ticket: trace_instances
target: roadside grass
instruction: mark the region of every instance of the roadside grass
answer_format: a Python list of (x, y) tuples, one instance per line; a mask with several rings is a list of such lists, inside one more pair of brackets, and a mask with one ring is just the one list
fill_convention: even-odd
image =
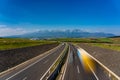
[(31, 46), (41, 45), (46, 44), (51, 44), (56, 42), (44, 40), (32, 40), (28, 39), (14, 38), (0, 38), (0, 50), (6, 50), (10, 49), (19, 48)]
[(103, 43), (93, 43), (89, 45), (101, 47), (103, 48), (110, 49), (118, 51), (120, 51), (120, 44), (115, 44)]
[(110, 49), (118, 51), (120, 51), (120, 38), (99, 38), (99, 40), (103, 41), (101, 42), (106, 42), (104, 43), (92, 43), (89, 45), (101, 47), (103, 48)]
[(119, 51), (120, 51), (120, 38), (58, 38), (54, 39), (50, 39), (54, 41), (67, 42), (71, 42), (76, 44), (79, 43), (86, 43), (93, 46), (97, 46), (100, 47), (114, 50)]
[(112, 39), (108, 38), (58, 38), (54, 39), (50, 39), (50, 40), (55, 41), (68, 42), (82, 43), (112, 43), (113, 42)]
[(28, 39), (14, 38), (0, 38), (0, 50), (6, 50), (10, 49), (19, 48), (31, 46), (41, 45), (46, 44), (51, 44), (57, 42), (65, 42), (80, 43), (89, 43), (90, 45), (97, 46), (104, 48), (112, 49), (115, 50), (120, 51), (120, 38), (58, 38), (46, 40), (32, 40)]
[(120, 44), (120, 38), (119, 37), (117, 38), (109, 38), (114, 41), (114, 43)]

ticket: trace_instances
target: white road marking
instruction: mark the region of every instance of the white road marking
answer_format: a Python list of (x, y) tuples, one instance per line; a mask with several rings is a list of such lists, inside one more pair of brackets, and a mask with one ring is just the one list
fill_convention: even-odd
[(45, 64), (50, 60), (47, 60), (43, 63)]
[(72, 63), (73, 61), (73, 54), (74, 53), (70, 52), (69, 59), (69, 63)]
[(70, 57), (70, 47), (69, 50), (67, 58), (65, 65), (65, 68), (63, 73), (62, 80), (64, 80), (66, 71), (67, 70), (68, 62), (68, 61)]
[(78, 65), (77, 64), (77, 70), (79, 74), (80, 72)]
[(53, 53), (49, 54), (48, 54), (40, 59), (33, 63), (21, 70), (11, 76), (6, 79), (7, 80), (11, 79), (12, 78), (20, 73), (34, 65), (43, 59), (52, 54)]
[(97, 80), (99, 80), (99, 79), (92, 68), (91, 67), (91, 66), (87, 63), (90, 69), (94, 75)]
[(21, 80), (26, 80), (28, 78), (26, 77), (25, 77)]
[(112, 75), (114, 76), (119, 80), (120, 80), (120, 77), (118, 76), (107, 67), (105, 66), (99, 61), (88, 53), (88, 52), (76, 45), (78, 48), (78, 50), (84, 53), (85, 53), (95, 61), (99, 64), (100, 64), (101, 68), (102, 67), (108, 72)]
[[(59, 55), (56, 60), (55, 60), (49, 68), (40, 79), (40, 80), (44, 80), (43, 79), (45, 76), (50, 70), (53, 66), (55, 62), (59, 59), (62, 54), (66, 49), (67, 47), (67, 43), (66, 45), (61, 53), (60, 55), (59, 53)], [(46, 78), (46, 80), (47, 80), (47, 79)]]

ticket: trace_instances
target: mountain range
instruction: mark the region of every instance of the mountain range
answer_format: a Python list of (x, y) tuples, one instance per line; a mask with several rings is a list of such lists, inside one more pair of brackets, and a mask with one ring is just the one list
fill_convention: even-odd
[(8, 36), (10, 37), (25, 38), (37, 38), (41, 39), (56, 38), (96, 38), (107, 37), (111, 37), (116, 35), (110, 33), (96, 32), (89, 32), (83, 31), (79, 29), (75, 29), (73, 30), (41, 30), (36, 32), (24, 34), (22, 35), (18, 35)]

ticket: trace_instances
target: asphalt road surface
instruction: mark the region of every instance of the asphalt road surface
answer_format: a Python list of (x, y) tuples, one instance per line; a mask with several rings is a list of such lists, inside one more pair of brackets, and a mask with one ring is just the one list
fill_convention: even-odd
[(97, 63), (96, 65), (95, 63), (96, 69), (94, 72), (91, 67), (89, 67), (91, 71), (92, 72), (86, 72), (83, 66), (79, 56), (78, 53), (77, 48), (74, 46), (70, 44), (70, 51), (68, 56), (68, 60), (66, 70), (64, 75), (63, 73), (64, 77), (63, 80), (111, 80), (109, 78), (100, 67)]
[(95, 46), (92, 46), (89, 44), (82, 43), (77, 45), (85, 50), (85, 51), (89, 52), (89, 54), (95, 58), (109, 69), (113, 72), (120, 77), (120, 51), (110, 50), (112, 49), (107, 49)]
[(13, 71), (9, 73), (7, 73), (7, 75), (2, 76), (1, 75), (0, 80), (40, 80), (41, 78), (53, 63), (57, 58), (63, 50), (65, 47), (65, 45), (61, 45), (59, 48), (44, 56), (35, 62), (30, 64), (31, 65), (29, 65), (25, 67), (20, 70), (16, 71)]

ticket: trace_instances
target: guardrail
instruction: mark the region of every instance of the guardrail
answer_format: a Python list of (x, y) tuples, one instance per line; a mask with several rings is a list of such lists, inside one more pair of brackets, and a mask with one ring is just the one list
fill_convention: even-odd
[(66, 54), (66, 58), (64, 60), (64, 65), (63, 63), (61, 71), (56, 80), (64, 80), (64, 78), (67, 67), (68, 63), (67, 65), (68, 62), (70, 50), (70, 45), (68, 49), (68, 54)]
[(32, 63), (36, 61), (42, 57), (55, 50), (61, 46), (61, 44), (58, 45), (58, 46), (52, 49), (45, 52), (44, 53), (37, 56), (22, 63), (17, 65), (16, 66), (2, 72), (0, 72), (0, 76), (4, 76), (6, 74), (12, 72), (10, 71), (14, 71), (18, 70), (19, 67), (20, 69), (21, 65), (23, 67), (24, 66), (25, 67)]
[(113, 72), (109, 69), (96, 59), (83, 49), (76, 45), (74, 45), (78, 47), (78, 49), (84, 50), (84, 53), (85, 51), (87, 55), (91, 58), (97, 63), (98, 63), (105, 72), (107, 76), (108, 75), (110, 79), (111, 80), (120, 80), (120, 77), (118, 76)]
[(40, 80), (55, 80), (60, 71), (63, 64), (64, 64), (64, 60), (67, 54), (68, 48), (68, 44), (66, 42), (65, 46), (66, 45), (64, 49), (57, 59), (56, 60), (52, 65), (42, 77)]

